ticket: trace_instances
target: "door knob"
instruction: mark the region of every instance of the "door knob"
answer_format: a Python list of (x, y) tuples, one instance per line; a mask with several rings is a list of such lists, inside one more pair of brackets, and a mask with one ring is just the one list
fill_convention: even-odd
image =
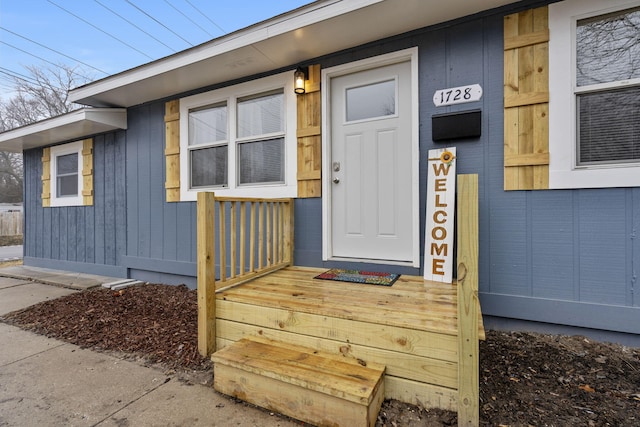
[(340, 179), (336, 177), (336, 178), (333, 179), (333, 183), (336, 184), (340, 182)]

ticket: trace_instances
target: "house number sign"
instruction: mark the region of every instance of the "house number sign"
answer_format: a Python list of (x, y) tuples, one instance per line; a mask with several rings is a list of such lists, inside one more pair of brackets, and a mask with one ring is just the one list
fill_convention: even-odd
[(452, 105), (470, 102), (479, 101), (481, 98), (483, 93), (482, 88), (479, 84), (472, 84), (474, 85), (463, 86), (438, 90), (434, 93), (433, 100), (434, 104), (436, 107)]

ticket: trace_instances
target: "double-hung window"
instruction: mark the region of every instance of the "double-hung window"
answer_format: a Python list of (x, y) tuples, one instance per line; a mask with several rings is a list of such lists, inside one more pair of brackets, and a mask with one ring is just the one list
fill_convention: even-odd
[(550, 188), (608, 187), (639, 186), (640, 181), (640, 1), (612, 0), (608, 2), (589, 0), (570, 0), (550, 5), (550, 132)]
[(290, 197), (296, 194), (296, 181), (295, 96), (290, 84), (291, 72), (184, 98), (180, 100), (181, 133), (181, 183), (189, 183), (181, 186), (181, 200), (193, 200), (197, 191), (214, 191), (218, 194), (263, 197)]
[(82, 193), (82, 141), (51, 147), (51, 175), (50, 180), (51, 184), (51, 206), (79, 206), (83, 204)]
[(580, 20), (576, 24), (576, 85), (577, 139), (578, 143), (577, 156), (577, 166), (590, 165), (640, 162), (640, 6)]

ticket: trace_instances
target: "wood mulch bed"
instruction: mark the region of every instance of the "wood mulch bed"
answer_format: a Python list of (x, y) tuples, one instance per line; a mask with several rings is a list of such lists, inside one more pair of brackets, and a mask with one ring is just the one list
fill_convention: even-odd
[[(605, 426), (640, 425), (640, 349), (596, 342), (582, 337), (555, 336), (529, 333), (509, 333), (488, 331), (486, 340), (480, 344), (480, 416), (482, 425), (508, 425)], [(118, 291), (99, 289), (77, 293), (41, 303), (5, 316), (0, 320), (51, 337), (96, 350), (113, 352), (171, 369), (204, 373), (211, 377), (211, 361), (200, 356), (197, 350), (197, 294), (186, 287), (151, 284), (137, 286)], [(386, 400), (378, 418), (378, 426), (430, 426), (457, 425), (456, 413), (438, 410), (430, 410), (394, 401)]]

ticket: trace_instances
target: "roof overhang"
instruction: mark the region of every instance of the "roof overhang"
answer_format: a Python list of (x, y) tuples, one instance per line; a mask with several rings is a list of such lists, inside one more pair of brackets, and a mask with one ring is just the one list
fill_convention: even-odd
[(511, 3), (515, 0), (385, 0), (320, 0), (303, 7), (167, 57), (77, 88), (70, 92), (70, 99), (75, 102), (96, 107), (127, 107), (167, 97), (297, 64), (321, 56), (420, 28), (445, 22)]
[(8, 131), (0, 134), (0, 150), (4, 151), (19, 152), (33, 148), (56, 144), (62, 142), (81, 139), (89, 136), (114, 130), (127, 128), (127, 114), (125, 108), (84, 108), (66, 114)]

